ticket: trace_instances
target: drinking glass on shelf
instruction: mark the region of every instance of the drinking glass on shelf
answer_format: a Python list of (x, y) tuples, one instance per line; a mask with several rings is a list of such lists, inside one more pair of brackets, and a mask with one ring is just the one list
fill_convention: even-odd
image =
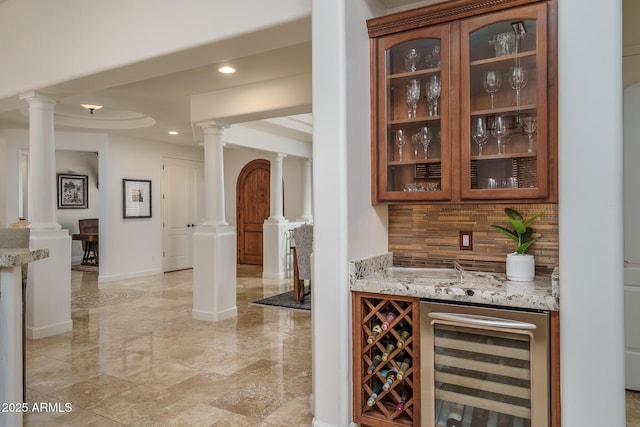
[(395, 135), (394, 140), (395, 143), (398, 147), (399, 156), (399, 160), (402, 161), (403, 159), (403, 147), (406, 143), (406, 139), (404, 131), (401, 129), (395, 131)]
[(509, 80), (510, 85), (516, 92), (516, 104), (519, 108), (520, 104), (520, 95), (521, 89), (525, 87), (527, 83), (527, 74), (525, 68), (521, 66), (510, 67)]
[(418, 156), (418, 152), (421, 144), (422, 144), (421, 136), (421, 132), (417, 132), (412, 135), (412, 144), (413, 148), (414, 160), (417, 160)]
[(427, 95), (429, 115), (438, 115), (438, 100), (440, 96), (441, 92), (441, 84), (438, 75), (433, 75), (428, 79)]
[(417, 79), (413, 79), (406, 85), (406, 101), (408, 108), (408, 118), (416, 118), (417, 114), (417, 104), (420, 98), (420, 83)]
[(471, 136), (474, 141), (478, 146), (478, 157), (482, 156), (482, 150), (488, 139), (488, 134), (484, 117), (476, 117), (472, 119), (472, 132)]
[(534, 152), (534, 136), (537, 130), (537, 122), (536, 117), (527, 116), (520, 118), (520, 122), (522, 126), (523, 130), (528, 137), (528, 147), (527, 152), (531, 153)]
[(494, 107), (494, 94), (500, 89), (502, 81), (501, 79), (501, 75), (499, 71), (489, 70), (484, 73), (483, 84), (485, 91), (490, 94), (491, 100), (491, 109), (495, 108)]
[(433, 132), (431, 127), (427, 126), (422, 126), (424, 127), (421, 127), (419, 132), (421, 144), (423, 145), (424, 155), (424, 159), (428, 159), (428, 147), (433, 137)]
[(497, 154), (499, 155), (504, 154), (503, 149), (503, 139), (507, 138), (511, 135), (511, 131), (508, 124), (508, 119), (501, 115), (495, 116), (494, 125), (491, 130), (492, 134), (496, 139), (498, 148)]
[(411, 47), (405, 57), (405, 62), (406, 70), (412, 72), (416, 71), (416, 66), (419, 61), (421, 56), (420, 52), (416, 49)]

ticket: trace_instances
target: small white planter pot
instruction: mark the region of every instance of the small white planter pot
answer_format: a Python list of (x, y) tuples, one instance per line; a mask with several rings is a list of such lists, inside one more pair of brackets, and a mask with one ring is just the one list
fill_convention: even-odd
[(508, 280), (523, 282), (533, 281), (535, 276), (535, 259), (533, 255), (527, 254), (511, 253), (507, 255), (506, 264), (506, 274)]

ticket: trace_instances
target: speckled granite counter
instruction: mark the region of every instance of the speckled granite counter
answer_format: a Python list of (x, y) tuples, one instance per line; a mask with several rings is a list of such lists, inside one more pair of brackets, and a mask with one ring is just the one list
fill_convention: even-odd
[(33, 250), (28, 248), (21, 248), (15, 249), (0, 249), (0, 268), (20, 266), (28, 263), (49, 257), (49, 249), (37, 249)]
[(551, 276), (537, 276), (533, 282), (509, 282), (504, 274), (467, 271), (453, 269), (421, 269), (392, 267), (393, 260), (392, 253), (364, 259), (355, 260), (350, 263), (350, 290), (356, 291), (434, 299), (446, 301), (485, 304), (508, 307), (548, 310), (559, 310), (559, 276), (557, 267)]

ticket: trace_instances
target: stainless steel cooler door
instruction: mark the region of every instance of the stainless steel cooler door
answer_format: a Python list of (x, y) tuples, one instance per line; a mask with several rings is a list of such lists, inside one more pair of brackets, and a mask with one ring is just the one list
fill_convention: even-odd
[(549, 362), (548, 341), (549, 321), (548, 313), (528, 312), (449, 304), (423, 302), (420, 307), (421, 353), (422, 426), (487, 427), (547, 427), (549, 423)]

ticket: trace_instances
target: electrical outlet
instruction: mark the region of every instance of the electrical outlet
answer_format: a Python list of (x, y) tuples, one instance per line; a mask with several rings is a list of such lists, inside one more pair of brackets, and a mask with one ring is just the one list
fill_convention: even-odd
[(472, 239), (473, 234), (472, 231), (460, 231), (459, 240), (460, 250), (472, 250), (473, 246), (473, 237)]

